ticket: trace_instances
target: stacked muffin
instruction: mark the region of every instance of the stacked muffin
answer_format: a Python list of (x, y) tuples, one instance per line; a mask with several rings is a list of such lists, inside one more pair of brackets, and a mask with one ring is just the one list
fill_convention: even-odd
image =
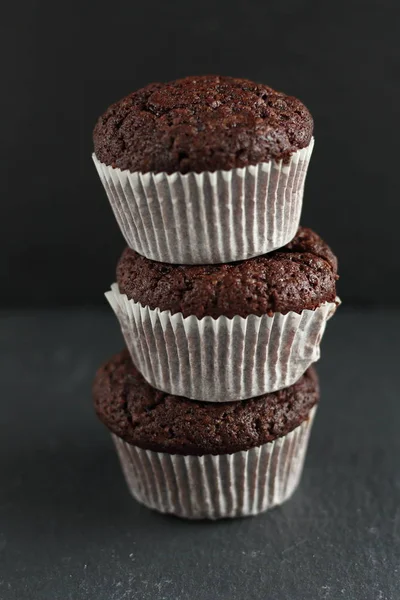
[(96, 412), (112, 434), (132, 496), (151, 508), (189, 518), (219, 518), (256, 514), (287, 500), (299, 483), (309, 434), (319, 397), (318, 380), (312, 364), (319, 359), (319, 345), (328, 319), (336, 310), (337, 259), (317, 233), (299, 226), (305, 178), (313, 146), (311, 114), (299, 100), (250, 81), (225, 77), (190, 77), (166, 84), (151, 84), (111, 106), (97, 123), (94, 133), (94, 161), (127, 244), (117, 266), (117, 282), (106, 296), (118, 318), (128, 348), (99, 369), (93, 386)]

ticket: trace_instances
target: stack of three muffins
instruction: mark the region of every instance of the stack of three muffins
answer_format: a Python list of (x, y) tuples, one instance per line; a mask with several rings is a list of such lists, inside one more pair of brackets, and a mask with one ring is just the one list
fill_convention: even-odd
[(313, 145), (313, 120), (301, 101), (245, 80), (213, 76), (188, 78), (167, 84), (151, 84), (110, 107), (97, 123), (94, 134), (95, 164), (128, 245), (117, 266), (117, 282), (106, 295), (118, 318), (128, 348), (99, 369), (94, 384), (94, 402), (99, 417), (111, 431), (132, 496), (153, 509), (189, 518), (216, 518), (254, 515), (286, 500), (299, 483), (309, 434), (319, 397), (318, 382), (312, 363), (319, 359), (319, 346), (326, 322), (336, 309), (337, 261), (328, 246), (310, 229), (298, 228), (306, 173)]

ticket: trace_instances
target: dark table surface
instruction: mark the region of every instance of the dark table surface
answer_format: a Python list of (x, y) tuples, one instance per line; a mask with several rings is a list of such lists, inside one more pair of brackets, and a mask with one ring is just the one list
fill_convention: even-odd
[(123, 346), (116, 320), (109, 313), (89, 310), (56, 312), (2, 313), (0, 328), (1, 341), (0, 524), (0, 600), (304, 600), (324, 599), (369, 600), (398, 600), (400, 596), (400, 428), (399, 360), (400, 312), (351, 312), (342, 308), (328, 326), (319, 367), (322, 389), (322, 400), (314, 427), (301, 487), (287, 504), (255, 518), (218, 522), (189, 522), (153, 513), (130, 499), (108, 433), (93, 415), (90, 393), (91, 381), (97, 365)]

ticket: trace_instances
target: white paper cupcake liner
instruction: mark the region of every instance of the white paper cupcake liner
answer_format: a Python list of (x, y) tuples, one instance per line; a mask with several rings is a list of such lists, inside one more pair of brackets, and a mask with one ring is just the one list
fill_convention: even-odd
[(308, 420), (287, 435), (272, 442), (244, 451), (231, 454), (195, 456), (174, 455), (144, 450), (126, 443), (118, 437), (112, 434), (130, 492), (136, 500), (152, 509), (190, 519), (213, 519), (239, 517), (255, 515), (282, 503), (292, 495), (300, 480), (310, 432), (316, 408), (311, 410)]
[(150, 259), (170, 263), (193, 264), (231, 262), (265, 254), (288, 243), (295, 236), (300, 220), (305, 179), (314, 143), (313, 138), (307, 147), (294, 153), (287, 164), (277, 161), (225, 171), (179, 174), (129, 172), (102, 164), (93, 153), (93, 159), (119, 225), (128, 245), (140, 254)]
[(185, 318), (181, 313), (171, 315), (170, 311), (154, 310), (128, 299), (126, 295), (120, 293), (117, 284), (113, 284), (111, 290), (105, 294), (119, 321), (127, 347), (137, 368), (152, 386), (171, 394), (204, 401), (219, 402), (245, 399), (288, 387), (297, 381), (312, 363), (318, 361), (320, 354), (320, 343), (327, 321), (336, 310), (336, 303), (325, 303), (315, 310), (305, 310), (300, 314), (291, 311), (285, 315), (276, 312), (272, 317), (265, 315), (260, 317), (253, 315), (243, 318), (237, 315), (232, 319), (222, 316), (216, 319), (207, 316), (201, 319), (191, 316)]

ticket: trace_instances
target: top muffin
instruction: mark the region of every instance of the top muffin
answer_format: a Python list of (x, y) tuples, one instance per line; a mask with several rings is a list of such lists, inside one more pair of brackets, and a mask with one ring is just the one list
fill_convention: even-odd
[(313, 130), (313, 120), (308, 110), (298, 99), (273, 90), (268, 86), (237, 78), (216, 76), (188, 77), (164, 84), (158, 83), (151, 84), (131, 94), (109, 107), (96, 124), (93, 135), (95, 154), (99, 161), (111, 167), (129, 171), (179, 173), (225, 170), (276, 160), (288, 161), (292, 154), (310, 143)]

